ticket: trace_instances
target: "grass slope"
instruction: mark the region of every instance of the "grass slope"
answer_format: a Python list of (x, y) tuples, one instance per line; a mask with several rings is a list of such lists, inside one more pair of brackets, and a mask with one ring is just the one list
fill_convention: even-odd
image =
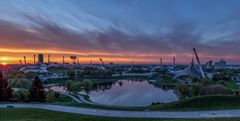
[(171, 103), (156, 105), (149, 106), (143, 107), (115, 107), (99, 105), (85, 104), (80, 104), (73, 101), (66, 96), (61, 96), (66, 98), (64, 99), (69, 101), (62, 101), (53, 103), (59, 105), (64, 105), (77, 107), (94, 108), (98, 109), (115, 110), (119, 110), (138, 111), (142, 111), (146, 110), (153, 111), (184, 111), (203, 110), (209, 110), (228, 109), (240, 109), (240, 97), (230, 96), (204, 96), (191, 98)]
[(145, 119), (127, 118), (119, 118), (103, 117), (89, 116), (85, 115), (81, 115), (66, 113), (51, 111), (35, 109), (0, 109), (0, 121), (240, 121), (240, 118), (220, 118), (213, 119), (215, 118), (207, 119)]
[(228, 96), (203, 96), (201, 97), (196, 97), (172, 103), (165, 104), (161, 105), (150, 106), (149, 110), (161, 110), (178, 111), (184, 111), (201, 110), (210, 110), (227, 109), (235, 109), (240, 108), (240, 97)]

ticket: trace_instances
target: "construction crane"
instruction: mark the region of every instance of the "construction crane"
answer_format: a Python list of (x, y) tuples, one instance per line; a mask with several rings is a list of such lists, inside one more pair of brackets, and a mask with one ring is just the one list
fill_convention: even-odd
[(202, 67), (200, 61), (199, 57), (195, 48), (193, 48), (194, 53), (197, 61), (199, 65), (199, 68), (201, 72), (202, 77), (205, 78), (205, 75), (204, 75)]

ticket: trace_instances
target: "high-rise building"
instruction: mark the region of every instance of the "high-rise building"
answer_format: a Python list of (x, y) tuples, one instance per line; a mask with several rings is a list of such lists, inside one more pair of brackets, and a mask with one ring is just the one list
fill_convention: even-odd
[(44, 58), (43, 54), (38, 54), (38, 61), (39, 65), (40, 63), (44, 63)]

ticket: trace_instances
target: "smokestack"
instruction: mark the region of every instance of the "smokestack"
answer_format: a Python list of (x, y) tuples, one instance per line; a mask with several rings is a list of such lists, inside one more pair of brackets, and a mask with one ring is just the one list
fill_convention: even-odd
[(36, 60), (36, 55), (34, 53), (34, 65)]
[(24, 63), (26, 66), (26, 56), (24, 56)]
[(50, 55), (48, 55), (48, 65), (50, 62)]
[(65, 57), (63, 55), (63, 64), (65, 64)]
[(79, 64), (79, 58), (77, 56), (77, 64)]
[(173, 67), (177, 66), (176, 65), (176, 60), (174, 56), (173, 58)]
[(93, 62), (93, 61), (91, 59), (90, 64), (91, 66)]
[(161, 66), (163, 63), (162, 62), (162, 58), (160, 58), (160, 60)]

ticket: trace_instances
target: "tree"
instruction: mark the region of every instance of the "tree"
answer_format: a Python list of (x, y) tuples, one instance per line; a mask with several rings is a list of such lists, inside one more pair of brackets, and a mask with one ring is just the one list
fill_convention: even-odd
[(201, 79), (201, 84), (202, 82), (203, 86), (213, 85), (213, 83), (209, 78), (205, 77), (206, 78)]
[(75, 70), (74, 69), (70, 69), (67, 73), (67, 74), (71, 80), (72, 79), (75, 77)]
[(192, 96), (198, 96), (200, 92), (200, 90), (202, 86), (199, 82), (195, 83), (194, 83), (192, 87)]
[(179, 93), (183, 99), (184, 98), (187, 97), (189, 93), (189, 90), (187, 86), (183, 85), (178, 85), (174, 88), (178, 93), (179, 91)]
[(193, 78), (192, 79), (192, 83), (196, 83), (201, 81), (199, 78), (195, 77)]
[(77, 96), (77, 93), (81, 91), (81, 83), (80, 82), (76, 82), (71, 84), (71, 88), (72, 92), (74, 92)]
[(12, 95), (12, 91), (10, 86), (8, 85), (7, 81), (3, 79), (3, 75), (1, 71), (0, 72), (0, 101), (6, 101), (10, 99)]
[(44, 88), (38, 76), (36, 76), (34, 81), (30, 89), (29, 90), (30, 94), (29, 96), (29, 100), (33, 102), (45, 102), (45, 93)]
[(30, 89), (32, 84), (32, 81), (27, 79), (19, 79), (16, 85), (14, 85), (18, 88)]
[(93, 85), (92, 81), (88, 80), (84, 80), (83, 82), (84, 88), (84, 90), (87, 94), (88, 96), (93, 87)]
[(54, 100), (55, 92), (53, 90), (49, 90), (47, 93), (46, 98), (46, 102), (50, 102), (48, 103), (54, 102)]
[(67, 80), (65, 83), (65, 87), (69, 93), (69, 95), (71, 91), (72, 93), (72, 86), (71, 86), (74, 82), (71, 80)]

